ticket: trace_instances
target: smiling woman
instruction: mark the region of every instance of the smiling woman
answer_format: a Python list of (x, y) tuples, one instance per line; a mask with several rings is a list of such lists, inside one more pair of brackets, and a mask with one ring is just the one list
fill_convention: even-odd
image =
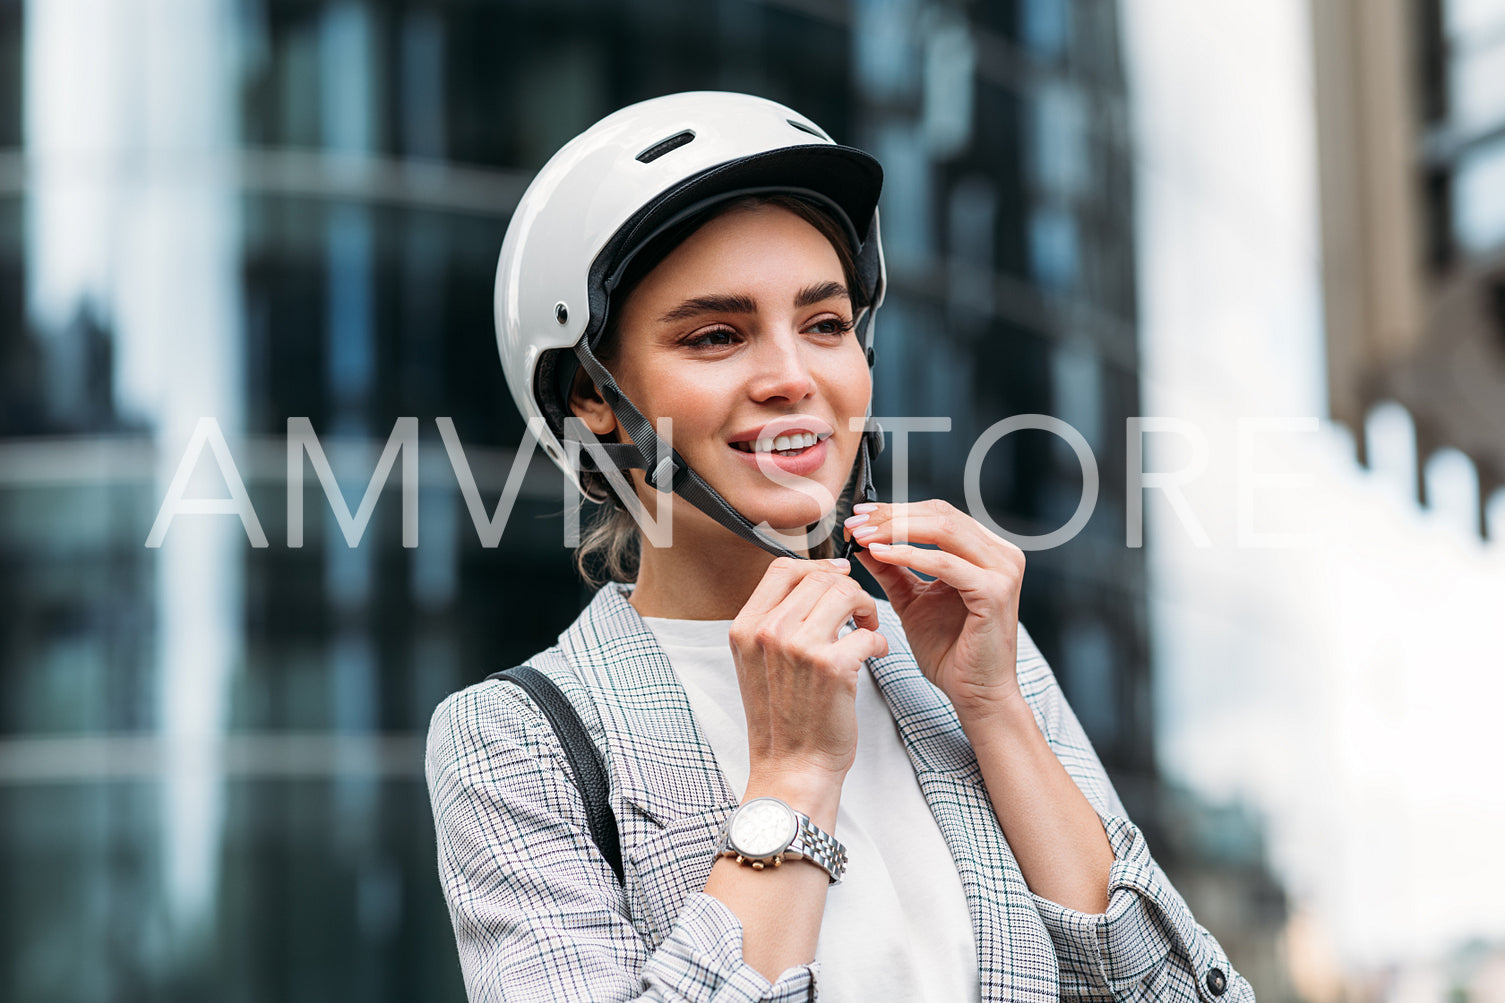
[[(1020, 550), (942, 501), (881, 505), (870, 493), (872, 320), (883, 299), (884, 273), (876, 206), (882, 172), (868, 155), (833, 143), (791, 109), (747, 95), (699, 93), (662, 97), (612, 114), (557, 153), (525, 194), (502, 245), (496, 292), (498, 343), (511, 390), (525, 416), (542, 419), (544, 448), (588, 491), (633, 506), (670, 491), (674, 538), (659, 542), (616, 515), (597, 539), (623, 561), (559, 644), (529, 661), (558, 693), (491, 680), (445, 699), (432, 717), (426, 763), (443, 879), (471, 999), (544, 1000), (1134, 1000), (1253, 1000), (1252, 990), (1164, 878), (1017, 613), (1025, 560)], [(870, 596), (823, 546), (837, 518), (888, 599)], [(586, 444), (594, 469), (571, 465)]]

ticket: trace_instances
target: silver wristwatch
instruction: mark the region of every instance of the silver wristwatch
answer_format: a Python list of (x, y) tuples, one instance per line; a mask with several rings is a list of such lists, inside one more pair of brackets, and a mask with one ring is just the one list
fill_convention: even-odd
[(717, 838), (715, 856), (732, 855), (741, 864), (760, 870), (766, 867), (777, 867), (787, 860), (807, 859), (826, 870), (833, 885), (841, 881), (847, 862), (846, 849), (840, 842), (813, 824), (809, 817), (776, 798), (759, 796), (739, 806), (728, 819)]

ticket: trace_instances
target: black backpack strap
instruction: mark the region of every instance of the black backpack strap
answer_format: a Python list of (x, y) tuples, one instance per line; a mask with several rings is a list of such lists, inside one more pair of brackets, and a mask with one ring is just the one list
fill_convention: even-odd
[(512, 682), (520, 687), (544, 713), (561, 743), (571, 770), (572, 778), (583, 800), (593, 841), (610, 865), (620, 885), (624, 883), (623, 869), (618, 828), (609, 802), (609, 785), (605, 765), (578, 714), (569, 700), (545, 674), (524, 664), (491, 675), (486, 678)]

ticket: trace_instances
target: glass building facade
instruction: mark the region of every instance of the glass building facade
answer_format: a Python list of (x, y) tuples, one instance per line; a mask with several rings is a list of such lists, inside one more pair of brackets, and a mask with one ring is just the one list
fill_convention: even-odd
[(1481, 258), (1505, 245), (1505, 6), (1485, 0), (1426, 0), (1418, 4), (1417, 18), (1423, 26), (1417, 59), (1421, 69), (1419, 94), (1426, 168), (1426, 206), (1431, 263), (1441, 271), (1457, 257)]
[[(965, 501), (967, 456), (988, 428), (1013, 414), (1052, 414), (1081, 432), (1102, 481), (1091, 521), (1066, 545), (1030, 553), (1021, 613), (1152, 841), (1157, 817), (1143, 551), (1125, 546), (1125, 417), (1139, 414), (1133, 259), (1132, 174), (1116, 5), (1095, 0), (1006, 0), (980, 5), (912, 0), (687, 0), (401, 3), (252, 0), (34, 0), (0, 5), (0, 649), (0, 995), (9, 1000), (463, 999), (463, 988), (437, 875), (421, 758), (428, 715), (445, 694), (549, 645), (586, 598), (562, 543), (562, 478), (536, 457), (497, 545), (483, 543), (461, 484), (471, 475), (488, 514), (498, 502), (523, 435), (495, 356), (490, 304), (495, 258), (512, 209), (533, 172), (567, 139), (615, 107), (677, 89), (742, 89), (786, 102), (886, 166), (882, 218), (892, 287), (879, 329), (875, 414), (950, 418), (951, 431), (911, 436), (908, 495)], [(1046, 534), (1070, 520), (1084, 490), (1080, 458), (1063, 438), (1029, 429), (996, 440), (980, 464), (978, 491), (992, 519), (1015, 534)], [(148, 547), (180, 467), (187, 499), (225, 499), (242, 483), (255, 518), (182, 514)], [(319, 452), (293, 451), (302, 486), (289, 476), (289, 418), (307, 418)], [(411, 417), (416, 435), (370, 488), (383, 448)], [(416, 547), (404, 538), (402, 476), (416, 478)], [(324, 461), (339, 489), (332, 504), (318, 473)], [(464, 450), (458, 475), (441, 418)]]

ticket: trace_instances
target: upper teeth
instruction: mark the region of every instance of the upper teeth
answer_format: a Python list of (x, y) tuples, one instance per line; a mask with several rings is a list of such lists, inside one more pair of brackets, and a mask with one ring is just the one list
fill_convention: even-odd
[(758, 439), (754, 441), (733, 443), (737, 448), (752, 452), (765, 452), (807, 448), (815, 445), (819, 438), (815, 433), (806, 431)]

